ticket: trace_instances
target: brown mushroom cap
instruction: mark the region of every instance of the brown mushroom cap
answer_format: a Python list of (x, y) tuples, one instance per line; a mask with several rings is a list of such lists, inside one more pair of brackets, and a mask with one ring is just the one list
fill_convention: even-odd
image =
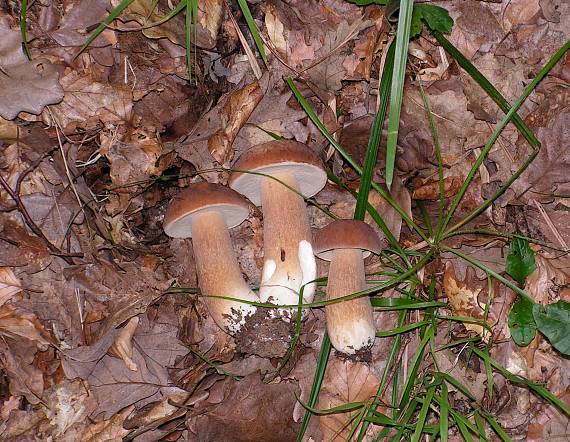
[(242, 196), (233, 190), (219, 184), (205, 183), (192, 184), (175, 196), (167, 209), (163, 224), (164, 230), (167, 235), (177, 238), (187, 238), (192, 237), (192, 218), (201, 213), (215, 211), (221, 214), (228, 228), (234, 227), (242, 223), (249, 214), (249, 204)]
[[(327, 178), (323, 164), (319, 157), (304, 144), (290, 140), (277, 140), (258, 145), (245, 152), (234, 165), (234, 169), (255, 172), (270, 175), (287, 172), (294, 175), (299, 187), (298, 191), (306, 197), (310, 197), (317, 193), (325, 186)], [(233, 189), (249, 198), (257, 206), (261, 206), (261, 181), (264, 176), (245, 172), (234, 172), (229, 181), (229, 186)]]
[(356, 220), (336, 220), (321, 229), (316, 235), (313, 246), (315, 255), (324, 260), (331, 261), (334, 249), (362, 249), (364, 259), (372, 253), (379, 254), (383, 246), (378, 236), (371, 226), (362, 221)]

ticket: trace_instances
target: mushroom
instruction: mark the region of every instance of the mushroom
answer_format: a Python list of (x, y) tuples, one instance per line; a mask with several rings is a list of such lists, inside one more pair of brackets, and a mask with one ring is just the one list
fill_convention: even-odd
[[(372, 253), (378, 254), (381, 249), (381, 242), (374, 230), (367, 224), (362, 221), (354, 220), (337, 220), (322, 228), (317, 234), (315, 240), (315, 253), (319, 258), (331, 262), (329, 272), (326, 294), (326, 299), (331, 300), (362, 291), (366, 289), (364, 265), (364, 259)], [(373, 344), (376, 332), (373, 320), (373, 311), (368, 295), (357, 298), (325, 305), (325, 310), (328, 333), (333, 347), (340, 352), (351, 355), (368, 349)]]
[[(305, 203), (302, 196), (309, 197), (317, 193), (325, 186), (327, 178), (322, 161), (306, 145), (290, 140), (279, 140), (265, 143), (252, 148), (240, 157), (234, 166), (235, 171), (230, 177), (229, 186), (247, 197), (257, 206), (262, 206), (264, 221), (264, 264), (259, 294), (262, 302), (270, 302), (277, 305), (298, 304), (300, 288), (305, 285), (303, 291), (303, 302), (308, 303), (312, 302), (315, 289), (315, 283), (308, 284), (316, 278), (316, 264), (312, 248), (312, 236)], [(283, 309), (279, 312), (288, 320), (293, 312)]]
[(258, 302), (258, 298), (251, 290), (244, 280), (233, 249), (228, 229), (241, 224), (249, 215), (249, 203), (237, 192), (218, 184), (198, 183), (191, 185), (177, 195), (170, 204), (165, 215), (163, 227), (166, 234), (175, 238), (192, 238), (193, 248), (199, 285), (210, 314), (218, 326), (230, 334), (237, 334), (245, 323), (247, 318), (255, 313), (257, 307), (238, 301), (207, 297), (211, 296), (222, 296)]

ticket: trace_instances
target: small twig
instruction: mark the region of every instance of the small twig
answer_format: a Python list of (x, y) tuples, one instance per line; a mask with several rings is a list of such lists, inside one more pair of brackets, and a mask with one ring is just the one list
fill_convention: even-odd
[(542, 216), (555, 237), (563, 248), (568, 252), (569, 248), (562, 236), (560, 234), (547, 213), (540, 203), (536, 199), (532, 199), (529, 201), (533, 203), (537, 208), (539, 212)]
[[(29, 214), (18, 193), (12, 189), (2, 176), (0, 174), (0, 184), (15, 202), (19, 211), (23, 217), (26, 224), (34, 234), (41, 239), (52, 254), (60, 257), (67, 263), (71, 265), (75, 264), (72, 256), (79, 256), (76, 254), (67, 254), (51, 243), (41, 230), (35, 223)], [(22, 181), (22, 176), (30, 172), (32, 168), (29, 168), (21, 174), (17, 181), (16, 187), (18, 190)]]
[(49, 156), (56, 150), (59, 149), (57, 145), (52, 147), (42, 155), (32, 162), (30, 166), (23, 171), (18, 177), (14, 189), (14, 193), (19, 196), (20, 195), (21, 185), (23, 181), (29, 173), (36, 169), (43, 160)]

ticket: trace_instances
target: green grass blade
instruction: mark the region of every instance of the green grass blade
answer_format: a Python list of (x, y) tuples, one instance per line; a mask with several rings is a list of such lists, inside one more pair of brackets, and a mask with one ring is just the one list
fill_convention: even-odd
[(534, 304), (534, 300), (522, 289), (480, 262), (457, 250), (450, 248), (446, 246), (441, 246), (442, 250), (447, 251), (463, 259), (484, 271), (489, 275), (495, 278), (522, 297)]
[[(570, 48), (570, 39), (556, 52), (526, 88), (507, 113), (503, 119), (497, 126), (474, 163), (456, 196), (453, 200), (443, 224), (443, 230), (447, 226), (479, 168), (489, 153), (492, 147), (504, 129), (528, 97), (534, 90), (540, 82), (557, 63)], [(454, 230), (462, 226), (480, 214), (510, 187), (511, 184), (523, 173), (526, 168), (538, 153), (538, 148), (533, 153), (517, 171), (491, 198), (487, 200), (457, 224), (450, 229), (450, 231)]]
[(483, 417), (487, 420), (491, 427), (503, 442), (511, 442), (512, 440), (510, 437), (503, 429), (493, 417), (487, 413), (482, 413)]
[(446, 383), (442, 381), (441, 388), (441, 400), (439, 404), (440, 414), (440, 424), (439, 422), (440, 429), (440, 442), (447, 442), (448, 438), (449, 428), (449, 408), (450, 408), (448, 400), (448, 389)]
[[(384, 368), (376, 394), (367, 413), (367, 417), (372, 416), (375, 411), (385, 387), (389, 379), (390, 370), (396, 360), (401, 348), (401, 335), (398, 335), (392, 344), (391, 349)], [(362, 422), (363, 423), (358, 436), (358, 442), (361, 442), (365, 436), (369, 425), (369, 421)], [(405, 310), (399, 313), (398, 326), (403, 326), (406, 317)]]
[(415, 323), (409, 324), (402, 326), (386, 331), (380, 332), (376, 332), (376, 337), (387, 337), (401, 334), (406, 333), (417, 328), (422, 327), (431, 323), (430, 321), (423, 321)]
[[(392, 246), (398, 251), (398, 255), (409, 265), (409, 261), (406, 253), (398, 241), (388, 227), (381, 216), (371, 204), (368, 204), (367, 198), (364, 200), (366, 209), (372, 218), (382, 231)], [(360, 193), (358, 193), (351, 189), (336, 176), (328, 170), (327, 175), (331, 181), (350, 193), (357, 199), (357, 205), (359, 197), (361, 200)]]
[(380, 102), (372, 126), (365, 158), (354, 216), (354, 219), (364, 220), (370, 187), (372, 183), (373, 174), (376, 164), (378, 151), (381, 139), (382, 128), (384, 124), (389, 95), (389, 91), (391, 86), (394, 63), (395, 45), (392, 43), (388, 49), (386, 57), (384, 69), (379, 87), (379, 92)]
[[(286, 81), (301, 106), (311, 120), (327, 140), (340, 154), (358, 174), (362, 175), (362, 169), (352, 158), (327, 129), (318, 117), (308, 101), (305, 99), (293, 82), (292, 78), (287, 78)], [(428, 239), (423, 232), (391, 196), (391, 195), (375, 182), (371, 182), (371, 186), (388, 204), (395, 209), (402, 218), (423, 240), (428, 241)]]
[(185, 44), (186, 62), (187, 68), (188, 82), (191, 83), (192, 79), (192, 53), (191, 49), (193, 40), (195, 42), (194, 36), (195, 28), (194, 24), (197, 19), (198, 4), (198, 0), (186, 0), (185, 25)]
[[(438, 31), (431, 31), (438, 42), (452, 57), (479, 85), (499, 107), (505, 113), (509, 112), (510, 106), (508, 102), (500, 93), (474, 65), (450, 42)], [(534, 134), (526, 125), (518, 114), (514, 114), (512, 119), (513, 123), (521, 133), (530, 145), (536, 148), (540, 148), (540, 143), (536, 138)]]
[(297, 401), (307, 410), (308, 410), (313, 414), (321, 416), (329, 415), (348, 412), (360, 409), (365, 406), (365, 402), (352, 402), (343, 404), (339, 406), (328, 409), (319, 409), (312, 407), (310, 407), (302, 402), (298, 396)]
[(28, 43), (27, 30), (27, 14), (28, 0), (22, 0), (20, 8), (20, 28), (22, 39), (22, 44), (25, 53), (28, 59), (31, 60), (31, 54)]
[(434, 336), (435, 332), (433, 327), (426, 327), (425, 333), (415, 352), (410, 365), (411, 367), (408, 374), (408, 378), (404, 387), (399, 404), (400, 413), (408, 405), (413, 387), (417, 379), (417, 373), (423, 358), (425, 348), (430, 339)]
[[(332, 347), (330, 339), (326, 331), (325, 331), (314, 376), (308, 400), (306, 405), (309, 407), (314, 407), (317, 401), (321, 386), (323, 381), (326, 368)], [(297, 442), (302, 442), (305, 433), (308, 427), (312, 414), (307, 408), (306, 410), (299, 431), (297, 438)]]
[(525, 386), (527, 387), (562, 411), (566, 416), (570, 417), (570, 407), (558, 397), (553, 394), (544, 387), (529, 380), (521, 376), (514, 375), (504, 368), (499, 363), (484, 352), (473, 346), (472, 351), (482, 359), (488, 359), (491, 366), (505, 378), (509, 381), (516, 384)]
[(134, 0), (122, 0), (120, 4), (115, 7), (110, 13), (97, 27), (88, 37), (77, 53), (74, 58), (77, 58), (105, 29), (108, 25), (120, 15), (123, 10), (129, 6)]
[(401, 104), (405, 79), (405, 70), (406, 70), (411, 21), (413, 8), (413, 0), (401, 0), (398, 20), (396, 41), (394, 71), (390, 95), (390, 105), (388, 125), (386, 165), (385, 178), (388, 189), (390, 189), (393, 179), (398, 132), (400, 122)]
[[(142, 25), (142, 29), (149, 29), (160, 25), (170, 20), (184, 9), (186, 8), (186, 1), (180, 1), (176, 6), (176, 7), (169, 11), (166, 15), (159, 19), (155, 22), (149, 23), (143, 26)], [(155, 8), (158, 2), (155, 0), (152, 7), (151, 11)], [(149, 16), (153, 13), (151, 12), (150, 11)]]
[(475, 423), (479, 437), (480, 442), (487, 441), (487, 439), (485, 436), (485, 430), (484, 423), (478, 411), (475, 411), (474, 416)]
[(432, 385), (428, 390), (424, 401), (420, 410), (416, 424), (416, 427), (411, 439), (411, 442), (419, 442), (424, 429), (428, 412), (434, 396), (436, 387)]
[(435, 241), (439, 241), (442, 231), (443, 223), (442, 223), (445, 200), (443, 161), (441, 146), (436, 124), (433, 116), (427, 95), (420, 79), (419, 83), (419, 87), (426, 115), (428, 119), (430, 130), (434, 143), (434, 150), (436, 155), (439, 184), (439, 201), (437, 225), (437, 229)]
[(452, 413), (452, 414), (459, 430), (459, 431), (466, 442), (474, 442), (468, 427), (467, 423), (468, 421), (461, 415), (457, 413), (453, 412)]
[(246, 0), (237, 0), (250, 32), (253, 38), (257, 48), (263, 61), (267, 65), (268, 61), (260, 34), (256, 24), (254, 20)]

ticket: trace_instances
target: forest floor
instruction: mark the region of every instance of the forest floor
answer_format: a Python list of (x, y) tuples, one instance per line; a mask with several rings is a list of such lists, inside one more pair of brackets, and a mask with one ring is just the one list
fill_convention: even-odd
[[(515, 124), (506, 125), (463, 191), (462, 185), (505, 113), (438, 42), (427, 26), (410, 41), (399, 128), (394, 178), (389, 191), (385, 185), (385, 130), (372, 177), (382, 191), (370, 190), (368, 201), (386, 224), (383, 230), (368, 213), (365, 219), (383, 240), (384, 252), (364, 262), (372, 283), (408, 272), (406, 278), (372, 292), (378, 336), (368, 358), (350, 358), (332, 350), (327, 364), (319, 360), (326, 328), (323, 306), (310, 308), (302, 323), (281, 325), (275, 321), (242, 337), (229, 336), (216, 326), (200, 296), (191, 239), (169, 239), (162, 227), (168, 202), (189, 184), (202, 181), (227, 184), (232, 164), (251, 147), (279, 137), (301, 141), (322, 158), (332, 178), (307, 204), (314, 233), (337, 218), (354, 218), (361, 176), (324, 134), (327, 130), (357, 164), (364, 163), (379, 96), (378, 89), (395, 32), (383, 6), (364, 1), (251, 1), (248, 5), (264, 43), (268, 62), (263, 62), (237, 1), (211, 0), (200, 2), (190, 46), (192, 73), (188, 73), (184, 11), (158, 25), (149, 27), (175, 7), (168, 1), (135, 0), (80, 54), (85, 39), (119, 2), (115, 0), (29, 2), (26, 20), (29, 60), (22, 44), (20, 2), (0, 1), (0, 439), (6, 441), (40, 440), (83, 441), (292, 441), (302, 431), (304, 440), (340, 442), (361, 432), (365, 440), (447, 432), (449, 440), (467, 440), (469, 435), (495, 440), (569, 440), (570, 379), (568, 310), (554, 331), (531, 318), (518, 330), (509, 314), (521, 291), (537, 305), (570, 300), (570, 56), (562, 56), (517, 111), (540, 144), (540, 151), (517, 180), (498, 198), (492, 197), (534, 151)], [(431, 3), (447, 9), (454, 23), (446, 37), (512, 105), (570, 36), (570, 3), (560, 0), (454, 0)], [(249, 219), (230, 231), (235, 253), (248, 285), (259, 287), (263, 264), (263, 212), (252, 205)], [(461, 193), (448, 224), (452, 227), (492, 198), (492, 204), (430, 248), (439, 221)], [(289, 78), (325, 127), (315, 125), (284, 79)], [(326, 366), (319, 395), (310, 399), (316, 368)], [(337, 412), (312, 415), (303, 406), (311, 403), (318, 411), (341, 407)], [(319, 278), (328, 275), (328, 263), (317, 259)], [(320, 284), (315, 300), (323, 300), (325, 285)], [(379, 194), (391, 194), (393, 205)]]

